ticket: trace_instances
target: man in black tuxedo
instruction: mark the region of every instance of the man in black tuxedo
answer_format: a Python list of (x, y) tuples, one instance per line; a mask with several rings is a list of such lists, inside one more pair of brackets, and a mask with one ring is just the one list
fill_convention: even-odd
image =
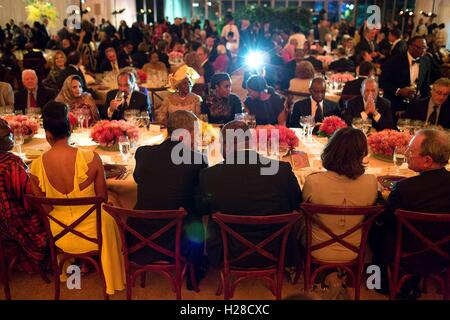
[(102, 73), (106, 72), (111, 71), (119, 72), (119, 70), (127, 66), (128, 66), (127, 62), (117, 57), (116, 51), (113, 47), (106, 49), (105, 52), (106, 59), (101, 63), (99, 71)]
[(396, 28), (389, 31), (389, 36), (388, 34), (389, 41), (391, 44), (391, 48), (390, 53), (388, 58), (394, 56), (398, 54), (405, 54), (408, 48), (407, 44), (401, 37), (401, 30), (400, 30)]
[(354, 98), (349, 101), (347, 107), (343, 112), (342, 116), (349, 126), (350, 124), (351, 126), (353, 118), (362, 118), (363, 120), (370, 119), (372, 127), (373, 128), (378, 131), (386, 129), (395, 129), (395, 125), (393, 119), (389, 101), (388, 100), (378, 96), (378, 85), (375, 79), (369, 78), (362, 82), (361, 91), (361, 95)]
[(363, 36), (360, 41), (356, 46), (355, 48), (355, 52), (357, 55), (362, 53), (364, 51), (368, 52), (372, 57), (372, 58), (376, 58), (378, 56), (377, 47), (375, 40), (376, 35), (377, 31), (375, 28), (370, 28), (366, 27), (363, 32)]
[[(258, 216), (272, 215), (289, 213), (297, 209), (302, 200), (302, 194), (297, 180), (289, 163), (265, 158), (254, 150), (248, 149), (251, 135), (246, 122), (234, 120), (225, 125), (221, 132), (222, 151), (225, 160), (221, 163), (203, 170), (200, 174), (200, 190), (201, 194), (199, 206), (202, 213), (211, 214), (219, 211), (224, 214)], [(208, 258), (211, 264), (217, 266), (222, 262), (223, 256), (222, 241), (217, 223), (211, 222), (208, 228), (209, 236), (207, 240)], [(273, 226), (243, 226), (237, 230), (255, 244), (260, 242), (277, 229)], [(288, 241), (286, 260), (287, 266), (295, 266), (298, 260), (298, 242), (292, 234)], [(250, 255), (247, 259), (240, 261), (239, 266), (245, 267), (265, 265), (269, 262), (254, 255)], [(243, 249), (243, 245), (235, 241), (231, 241), (232, 250), (231, 255), (237, 257)], [(276, 242), (266, 247), (269, 251), (277, 249)]]
[(134, 49), (133, 43), (129, 41), (126, 41), (123, 46), (123, 47), (119, 52), (117, 56), (119, 61), (126, 62), (124, 63), (128, 66), (133, 66), (133, 60), (131, 54), (133, 53)]
[(375, 75), (375, 67), (372, 62), (364, 61), (360, 64), (359, 68), (359, 72), (358, 77), (354, 80), (349, 81), (345, 83), (341, 96), (343, 97), (352, 96), (356, 96), (361, 94), (361, 85), (364, 80), (368, 78), (376, 76)]
[[(397, 221), (393, 213), (397, 209), (430, 213), (439, 213), (446, 214), (450, 213), (450, 173), (445, 168), (450, 156), (450, 144), (448, 135), (442, 131), (426, 129), (416, 134), (410, 142), (406, 152), (406, 158), (409, 168), (420, 175), (399, 181), (394, 187), (387, 200), (385, 213), (377, 219), (377, 223), (373, 225), (369, 238), (369, 242), (373, 252), (373, 263), (384, 267), (393, 263), (395, 252), (395, 243), (397, 228)], [(419, 256), (402, 259), (402, 266), (419, 275), (428, 275), (433, 272), (441, 272), (449, 263), (428, 250)], [(432, 226), (422, 221), (418, 227), (421, 232), (427, 235), (431, 241), (435, 242), (448, 236), (450, 232), (448, 225), (437, 226), (435, 222)], [(421, 278), (416, 276), (405, 284), (400, 295), (406, 298), (416, 298), (421, 294), (417, 286)], [(406, 251), (411, 252), (418, 251), (424, 247), (415, 237), (406, 232), (403, 237)], [(443, 250), (450, 254), (450, 248), (448, 244)], [(387, 290), (387, 286), (381, 289)]]
[(426, 52), (427, 46), (425, 39), (419, 36), (415, 36), (409, 40), (407, 53), (399, 54), (388, 59), (383, 66), (380, 78), (380, 86), (384, 91), (384, 97), (391, 101), (392, 108), (394, 113), (406, 110), (410, 107), (407, 99), (411, 101), (419, 96), (424, 97), (428, 97), (430, 90), (430, 67), (428, 59), (422, 58)]
[[(180, 130), (194, 138), (195, 124), (198, 120), (194, 114), (185, 110), (179, 110), (170, 114), (168, 121), (168, 137), (161, 145), (151, 146), (142, 146), (136, 150), (136, 164), (133, 176), (137, 184), (137, 202), (134, 209), (141, 210), (173, 210), (183, 207), (188, 214), (184, 221), (181, 245), (181, 254), (196, 266), (197, 278), (202, 276), (200, 268), (202, 263), (204, 243), (204, 231), (200, 216), (196, 210), (196, 194), (200, 172), (206, 165), (201, 154), (193, 152), (191, 140), (186, 136), (181, 137), (176, 131)], [(157, 221), (143, 220), (136, 218), (129, 218), (127, 222), (129, 226), (145, 236), (149, 236), (161, 228), (163, 223)], [(130, 259), (135, 262), (142, 264), (153, 262), (159, 260), (165, 260), (169, 258), (149, 248), (145, 247), (132, 255)], [(156, 241), (160, 245), (174, 250), (175, 236), (174, 228)], [(131, 246), (137, 243), (136, 238), (130, 237), (127, 244)], [(176, 160), (173, 155), (180, 156)]]
[(338, 60), (334, 61), (329, 65), (329, 69), (330, 71), (341, 72), (351, 72), (351, 73), (355, 72), (355, 65), (353, 61), (347, 58), (347, 54), (345, 48), (341, 47), (337, 50)]
[(48, 88), (42, 86), (38, 86), (38, 79), (35, 71), (30, 69), (25, 69), (22, 73), (22, 79), (23, 87), (19, 91), (15, 93), (14, 100), (14, 110), (16, 111), (21, 110), (25, 115), (25, 109), (30, 108), (38, 108), (42, 110), (42, 107), (49, 101), (55, 98), (56, 92)]
[(407, 112), (407, 118), (424, 121), (432, 125), (439, 125), (445, 128), (450, 128), (450, 101), (448, 98), (450, 91), (450, 80), (447, 78), (440, 78), (433, 84), (431, 92), (431, 97), (423, 99), (413, 102)]
[(310, 88), (311, 97), (298, 101), (294, 104), (292, 113), (290, 119), (289, 123), (289, 127), (297, 128), (300, 127), (299, 121), (301, 116), (307, 116), (312, 115), (314, 118), (316, 123), (322, 122), (325, 117), (333, 115), (341, 115), (337, 104), (329, 100), (324, 99), (326, 91), (326, 84), (324, 78), (316, 78), (311, 81)]
[[(142, 112), (147, 112), (150, 116), (150, 104), (148, 96), (140, 92), (135, 90), (135, 84), (136, 80), (133, 74), (128, 69), (120, 72), (117, 78), (118, 85), (118, 89), (110, 90), (107, 94), (105, 106), (102, 117), (111, 120), (120, 120), (124, 119), (124, 111), (128, 109), (136, 109)], [(120, 100), (116, 100), (115, 98), (119, 90), (124, 93), (124, 99)]]
[(215, 72), (212, 63), (209, 58), (210, 57), (210, 53), (208, 49), (204, 46), (201, 46), (197, 48), (196, 52), (200, 59), (201, 63), (201, 67), (203, 68), (204, 72), (203, 74), (206, 86), (209, 86), (211, 79)]

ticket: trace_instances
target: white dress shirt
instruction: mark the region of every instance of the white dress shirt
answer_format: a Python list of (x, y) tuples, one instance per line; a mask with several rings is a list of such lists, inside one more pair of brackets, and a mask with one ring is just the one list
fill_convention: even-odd
[[(311, 97), (310, 96), (311, 104), (311, 115), (314, 119), (315, 117), (318, 106), (318, 103)], [(324, 100), (323, 100), (319, 102), (320, 104), (321, 109), (322, 113), (322, 117), (324, 117), (323, 106)]]
[(420, 68), (418, 63), (413, 63), (414, 58), (411, 56), (409, 52), (407, 52), (408, 59), (410, 68), (410, 80), (411, 86), (414, 86), (415, 84), (416, 79), (418, 79), (419, 73)]

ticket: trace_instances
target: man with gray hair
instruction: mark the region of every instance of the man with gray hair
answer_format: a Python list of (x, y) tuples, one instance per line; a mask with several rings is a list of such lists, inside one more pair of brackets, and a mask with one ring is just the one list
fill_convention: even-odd
[(14, 103), (14, 107), (15, 111), (20, 111), (25, 114), (26, 109), (41, 109), (46, 103), (54, 98), (56, 94), (53, 90), (39, 85), (37, 75), (35, 71), (31, 69), (25, 69), (22, 73), (22, 79), (23, 87), (15, 94)]
[[(398, 209), (420, 212), (450, 214), (450, 173), (445, 167), (448, 163), (450, 155), (450, 138), (447, 132), (429, 129), (418, 132), (410, 142), (406, 152), (406, 157), (409, 169), (419, 173), (419, 175), (399, 181), (395, 186), (389, 196), (386, 205), (386, 211), (372, 229), (369, 239), (373, 253), (373, 263), (380, 266), (388, 266), (393, 262), (394, 256), (397, 222), (393, 213)], [(448, 266), (448, 260), (446, 263), (432, 253), (425, 252), (421, 255), (404, 260), (404, 264), (419, 275), (428, 275), (435, 272), (439, 272)], [(432, 229), (424, 224), (420, 224), (420, 230), (426, 234), (433, 242), (444, 238), (450, 234), (449, 225), (438, 228), (434, 225)], [(405, 284), (401, 294), (405, 298), (416, 298), (420, 293), (418, 286), (421, 276), (416, 276)], [(423, 244), (409, 236), (405, 249), (409, 252), (416, 252), (423, 248)], [(450, 254), (450, 247), (444, 248)]]
[[(212, 167), (204, 169), (200, 174), (200, 187), (201, 195), (200, 211), (204, 214), (211, 214), (219, 211), (225, 214), (259, 216), (289, 213), (297, 209), (302, 200), (302, 194), (297, 180), (289, 163), (266, 158), (250, 148), (250, 133), (246, 122), (234, 120), (223, 126), (221, 142), (225, 161)], [(208, 245), (208, 259), (211, 265), (219, 266), (223, 257), (222, 244), (218, 227), (214, 222), (209, 229)], [(273, 226), (267, 227), (253, 226), (248, 231), (248, 240), (258, 243), (273, 232)], [(295, 266), (298, 261), (298, 241), (292, 237), (288, 242), (287, 266)], [(253, 260), (254, 258), (247, 261), (254, 266), (263, 265), (268, 261)], [(243, 245), (236, 244), (233, 255), (238, 256)]]
[[(134, 209), (143, 210), (173, 210), (181, 207), (185, 209), (188, 214), (184, 222), (184, 229), (182, 239), (182, 255), (195, 265), (198, 279), (204, 275), (202, 264), (204, 237), (204, 231), (201, 218), (197, 213), (195, 206), (195, 198), (200, 172), (207, 165), (203, 162), (197, 163), (193, 161), (181, 163), (174, 156), (184, 158), (186, 152), (190, 159), (202, 159), (201, 155), (195, 154), (191, 147), (191, 143), (187, 137), (194, 134), (195, 123), (199, 120), (192, 112), (184, 110), (178, 110), (170, 114), (168, 121), (168, 129), (169, 137), (160, 145), (138, 147), (135, 156), (136, 164), (133, 176), (137, 186), (137, 202)], [(128, 224), (144, 236), (151, 234), (162, 227), (161, 222), (130, 218)], [(132, 261), (141, 264), (145, 264), (169, 258), (148, 248), (143, 248), (131, 256)], [(173, 229), (158, 239), (158, 243), (169, 249), (174, 250), (175, 234)], [(137, 243), (137, 239), (133, 238), (127, 243), (131, 246)]]
[(361, 83), (361, 95), (354, 98), (348, 101), (347, 107), (343, 112), (343, 119), (348, 123), (346, 124), (351, 125), (354, 118), (361, 118), (364, 120), (369, 120), (373, 129), (380, 131), (386, 129), (395, 129), (392, 113), (389, 100), (379, 97), (379, 90), (377, 81), (372, 78), (368, 78)]

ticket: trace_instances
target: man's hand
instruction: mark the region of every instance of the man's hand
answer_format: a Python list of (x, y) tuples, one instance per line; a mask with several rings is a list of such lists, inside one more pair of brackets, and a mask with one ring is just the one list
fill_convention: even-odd
[(416, 91), (411, 87), (405, 87), (398, 90), (398, 95), (411, 99), (415, 97)]
[(369, 96), (366, 104), (365, 109), (366, 114), (374, 114), (376, 110), (375, 106), (375, 102), (373, 97), (371, 96)]
[(122, 100), (118, 100), (114, 99), (112, 100), (111, 100), (109, 109), (113, 112), (117, 110), (118, 108), (123, 102)]

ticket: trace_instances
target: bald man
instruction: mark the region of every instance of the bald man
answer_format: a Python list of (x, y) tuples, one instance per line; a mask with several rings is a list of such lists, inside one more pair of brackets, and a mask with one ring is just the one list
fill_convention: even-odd
[(14, 107), (15, 111), (21, 111), (24, 115), (27, 108), (36, 108), (41, 110), (44, 105), (49, 101), (55, 98), (55, 92), (48, 88), (38, 85), (38, 78), (35, 71), (30, 69), (25, 69), (22, 73), (22, 79), (23, 87), (15, 94), (15, 98)]

